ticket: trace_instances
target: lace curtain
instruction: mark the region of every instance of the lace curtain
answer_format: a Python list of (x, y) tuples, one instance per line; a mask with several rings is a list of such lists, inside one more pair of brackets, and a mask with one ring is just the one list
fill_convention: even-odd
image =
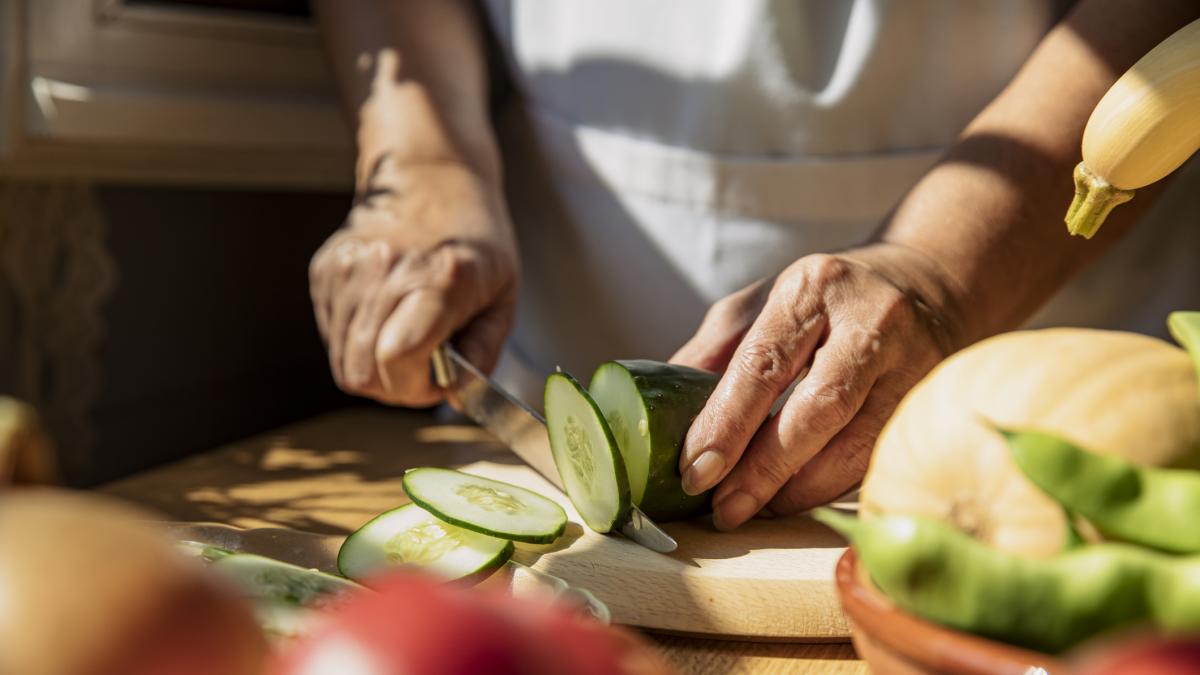
[(11, 394), (36, 406), (59, 447), (59, 461), (66, 475), (76, 474), (90, 463), (93, 444), (92, 409), (103, 381), (98, 352), (105, 328), (102, 309), (116, 282), (116, 265), (106, 249), (106, 228), (92, 188), (82, 182), (36, 182), (0, 181), (0, 393)]

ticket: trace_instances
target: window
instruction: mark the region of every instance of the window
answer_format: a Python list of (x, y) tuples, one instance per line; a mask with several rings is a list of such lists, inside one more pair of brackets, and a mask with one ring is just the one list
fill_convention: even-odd
[(304, 0), (0, 0), (0, 94), (4, 122), (0, 135), (0, 173), (93, 175), (109, 178), (343, 188), (351, 183), (352, 143), (334, 96), (331, 78)]

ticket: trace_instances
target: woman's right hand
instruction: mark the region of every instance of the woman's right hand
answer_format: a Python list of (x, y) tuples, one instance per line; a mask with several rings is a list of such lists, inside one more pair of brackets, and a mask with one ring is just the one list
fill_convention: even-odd
[(346, 222), (315, 254), (310, 265), (310, 288), (319, 330), (327, 346), (333, 376), (342, 390), (392, 404), (414, 407), (430, 406), (443, 398), (430, 376), (430, 357), (437, 346), (450, 338), (468, 360), (486, 371), (493, 369), (513, 319), (519, 281), (519, 269), (514, 234), (499, 190), (462, 165), (450, 162), (394, 168), (372, 178), (371, 184), (347, 216)]

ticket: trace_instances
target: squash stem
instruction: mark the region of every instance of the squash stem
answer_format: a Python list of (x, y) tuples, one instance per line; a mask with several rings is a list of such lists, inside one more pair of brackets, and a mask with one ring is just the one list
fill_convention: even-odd
[(1097, 232), (1114, 207), (1131, 199), (1135, 195), (1133, 191), (1116, 188), (1107, 181), (1093, 173), (1081, 161), (1074, 170), (1075, 196), (1065, 218), (1070, 235), (1081, 236), (1089, 240)]

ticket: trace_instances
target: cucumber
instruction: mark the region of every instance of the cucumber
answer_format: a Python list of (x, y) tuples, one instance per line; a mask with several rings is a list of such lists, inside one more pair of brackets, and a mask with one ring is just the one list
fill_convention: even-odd
[(411, 565), (428, 571), (444, 579), (480, 578), (507, 562), (515, 549), (512, 542), (464, 529), (443, 521), (415, 504), (408, 504), (381, 514), (347, 537), (339, 551), (337, 564), (340, 572), (349, 579), (360, 580), (389, 567)]
[(711, 491), (692, 496), (682, 490), (679, 458), (688, 428), (704, 406), (720, 379), (717, 374), (688, 367), (648, 360), (620, 360), (603, 363), (594, 373), (589, 388), (590, 394), (604, 415), (621, 451), (628, 474), (633, 503), (653, 519), (663, 521), (691, 517), (709, 511)]
[(420, 468), (407, 471), (403, 478), (404, 489), (412, 501), (443, 521), (478, 533), (519, 542), (541, 544), (554, 542), (563, 533), (567, 519), (566, 513), (557, 503), (530, 490), (503, 482), (444, 468)]
[(245, 596), (258, 600), (278, 602), (300, 606), (318, 605), (340, 594), (362, 589), (359, 584), (344, 578), (253, 554), (233, 553), (220, 556), (212, 560), (208, 567), (236, 584)]
[(197, 558), (205, 563), (210, 563), (218, 559), (232, 555), (237, 555), (236, 551), (222, 547), (210, 544), (188, 540), (176, 541), (177, 550), (187, 557)]
[(567, 374), (559, 372), (548, 376), (545, 389), (545, 408), (547, 428), (553, 456), (566, 492), (587, 525), (597, 532), (605, 533), (618, 528), (629, 519), (631, 510), (630, 487), (623, 459), (603, 414), (579, 383)]

